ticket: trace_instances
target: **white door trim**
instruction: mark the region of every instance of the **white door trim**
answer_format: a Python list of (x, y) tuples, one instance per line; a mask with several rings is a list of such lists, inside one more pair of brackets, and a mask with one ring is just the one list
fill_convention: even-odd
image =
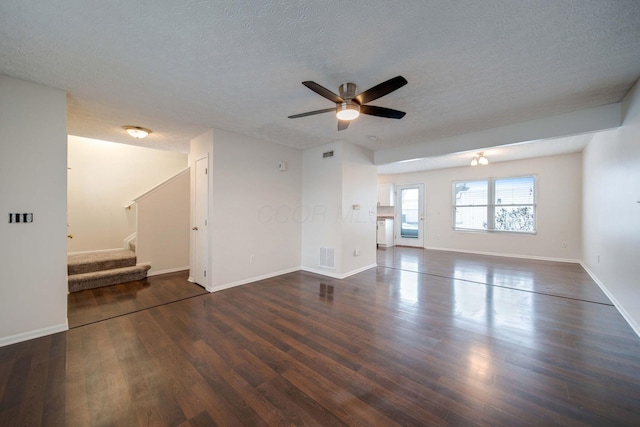
[[(424, 247), (424, 241), (425, 225), (424, 217), (425, 203), (424, 190), (425, 186), (423, 182), (416, 184), (404, 184), (395, 186), (396, 196), (395, 232), (395, 244), (401, 246)], [(417, 188), (419, 193), (418, 200), (417, 227), (417, 237), (413, 238), (403, 238), (401, 234), (401, 229), (403, 220), (402, 215), (402, 189), (411, 189), (413, 188)]]
[[(192, 226), (191, 235), (193, 260), (190, 275), (190, 281), (198, 284), (208, 290), (211, 275), (208, 261), (209, 247), (208, 229), (209, 209), (209, 172), (211, 174), (208, 154), (196, 160), (194, 164), (194, 211), (192, 214)], [(205, 173), (204, 179), (197, 174)], [(201, 188), (198, 183), (204, 183), (204, 188)]]

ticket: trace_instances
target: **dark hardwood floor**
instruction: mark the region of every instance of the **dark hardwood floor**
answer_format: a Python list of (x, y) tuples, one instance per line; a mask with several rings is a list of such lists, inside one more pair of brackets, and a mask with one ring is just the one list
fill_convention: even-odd
[(426, 274), (501, 287), (516, 289), (537, 293), (603, 303), (612, 304), (587, 273), (579, 264), (545, 261), (463, 253), (458, 253), (402, 247), (393, 247), (378, 251), (377, 265), (404, 270), (414, 271)]
[(188, 282), (188, 270), (178, 272), (149, 277), (143, 280), (116, 285), (85, 290), (68, 294), (68, 317), (69, 327), (73, 328), (165, 304), (198, 295), (203, 295), (208, 293), (205, 289), (195, 284)]
[[(340, 281), (305, 272), (297, 272), (211, 294), (195, 296), (78, 327), (67, 332), (0, 348), (0, 425), (140, 426), (330, 425), (501, 425), (505, 426), (578, 425), (640, 425), (640, 340), (593, 282), (577, 265), (397, 248), (379, 251), (380, 266)], [(171, 278), (178, 286), (184, 278)]]

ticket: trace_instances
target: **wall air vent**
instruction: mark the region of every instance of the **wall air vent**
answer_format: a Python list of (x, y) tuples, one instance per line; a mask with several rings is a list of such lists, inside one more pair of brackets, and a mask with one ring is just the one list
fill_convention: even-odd
[(333, 151), (324, 152), (323, 154), (323, 158), (327, 158), (335, 156), (334, 155), (334, 151), (332, 150)]
[(320, 247), (319, 267), (322, 267), (334, 269), (335, 267), (335, 252), (334, 248)]

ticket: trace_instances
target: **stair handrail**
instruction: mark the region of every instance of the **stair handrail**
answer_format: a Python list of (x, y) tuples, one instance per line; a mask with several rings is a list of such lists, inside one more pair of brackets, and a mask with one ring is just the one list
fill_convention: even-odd
[(131, 202), (124, 206), (124, 208), (130, 210), (132, 206), (136, 204), (140, 200), (144, 198), (158, 189), (170, 183), (190, 171), (190, 165), (184, 169), (176, 174), (170, 177), (152, 188), (133, 198)]

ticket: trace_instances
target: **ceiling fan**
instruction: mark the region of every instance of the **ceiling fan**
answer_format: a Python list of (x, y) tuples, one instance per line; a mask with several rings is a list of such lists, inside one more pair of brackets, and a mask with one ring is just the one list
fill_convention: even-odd
[(319, 110), (288, 116), (291, 119), (335, 111), (338, 119), (338, 131), (347, 129), (350, 121), (356, 118), (361, 114), (371, 115), (381, 117), (397, 119), (401, 119), (406, 113), (401, 111), (377, 106), (365, 105), (369, 102), (384, 96), (394, 91), (407, 84), (407, 80), (401, 76), (396, 76), (365, 91), (356, 96), (356, 84), (351, 82), (344, 83), (339, 86), (340, 96), (312, 81), (305, 81), (301, 83), (313, 91), (336, 104), (335, 108), (330, 108)]

